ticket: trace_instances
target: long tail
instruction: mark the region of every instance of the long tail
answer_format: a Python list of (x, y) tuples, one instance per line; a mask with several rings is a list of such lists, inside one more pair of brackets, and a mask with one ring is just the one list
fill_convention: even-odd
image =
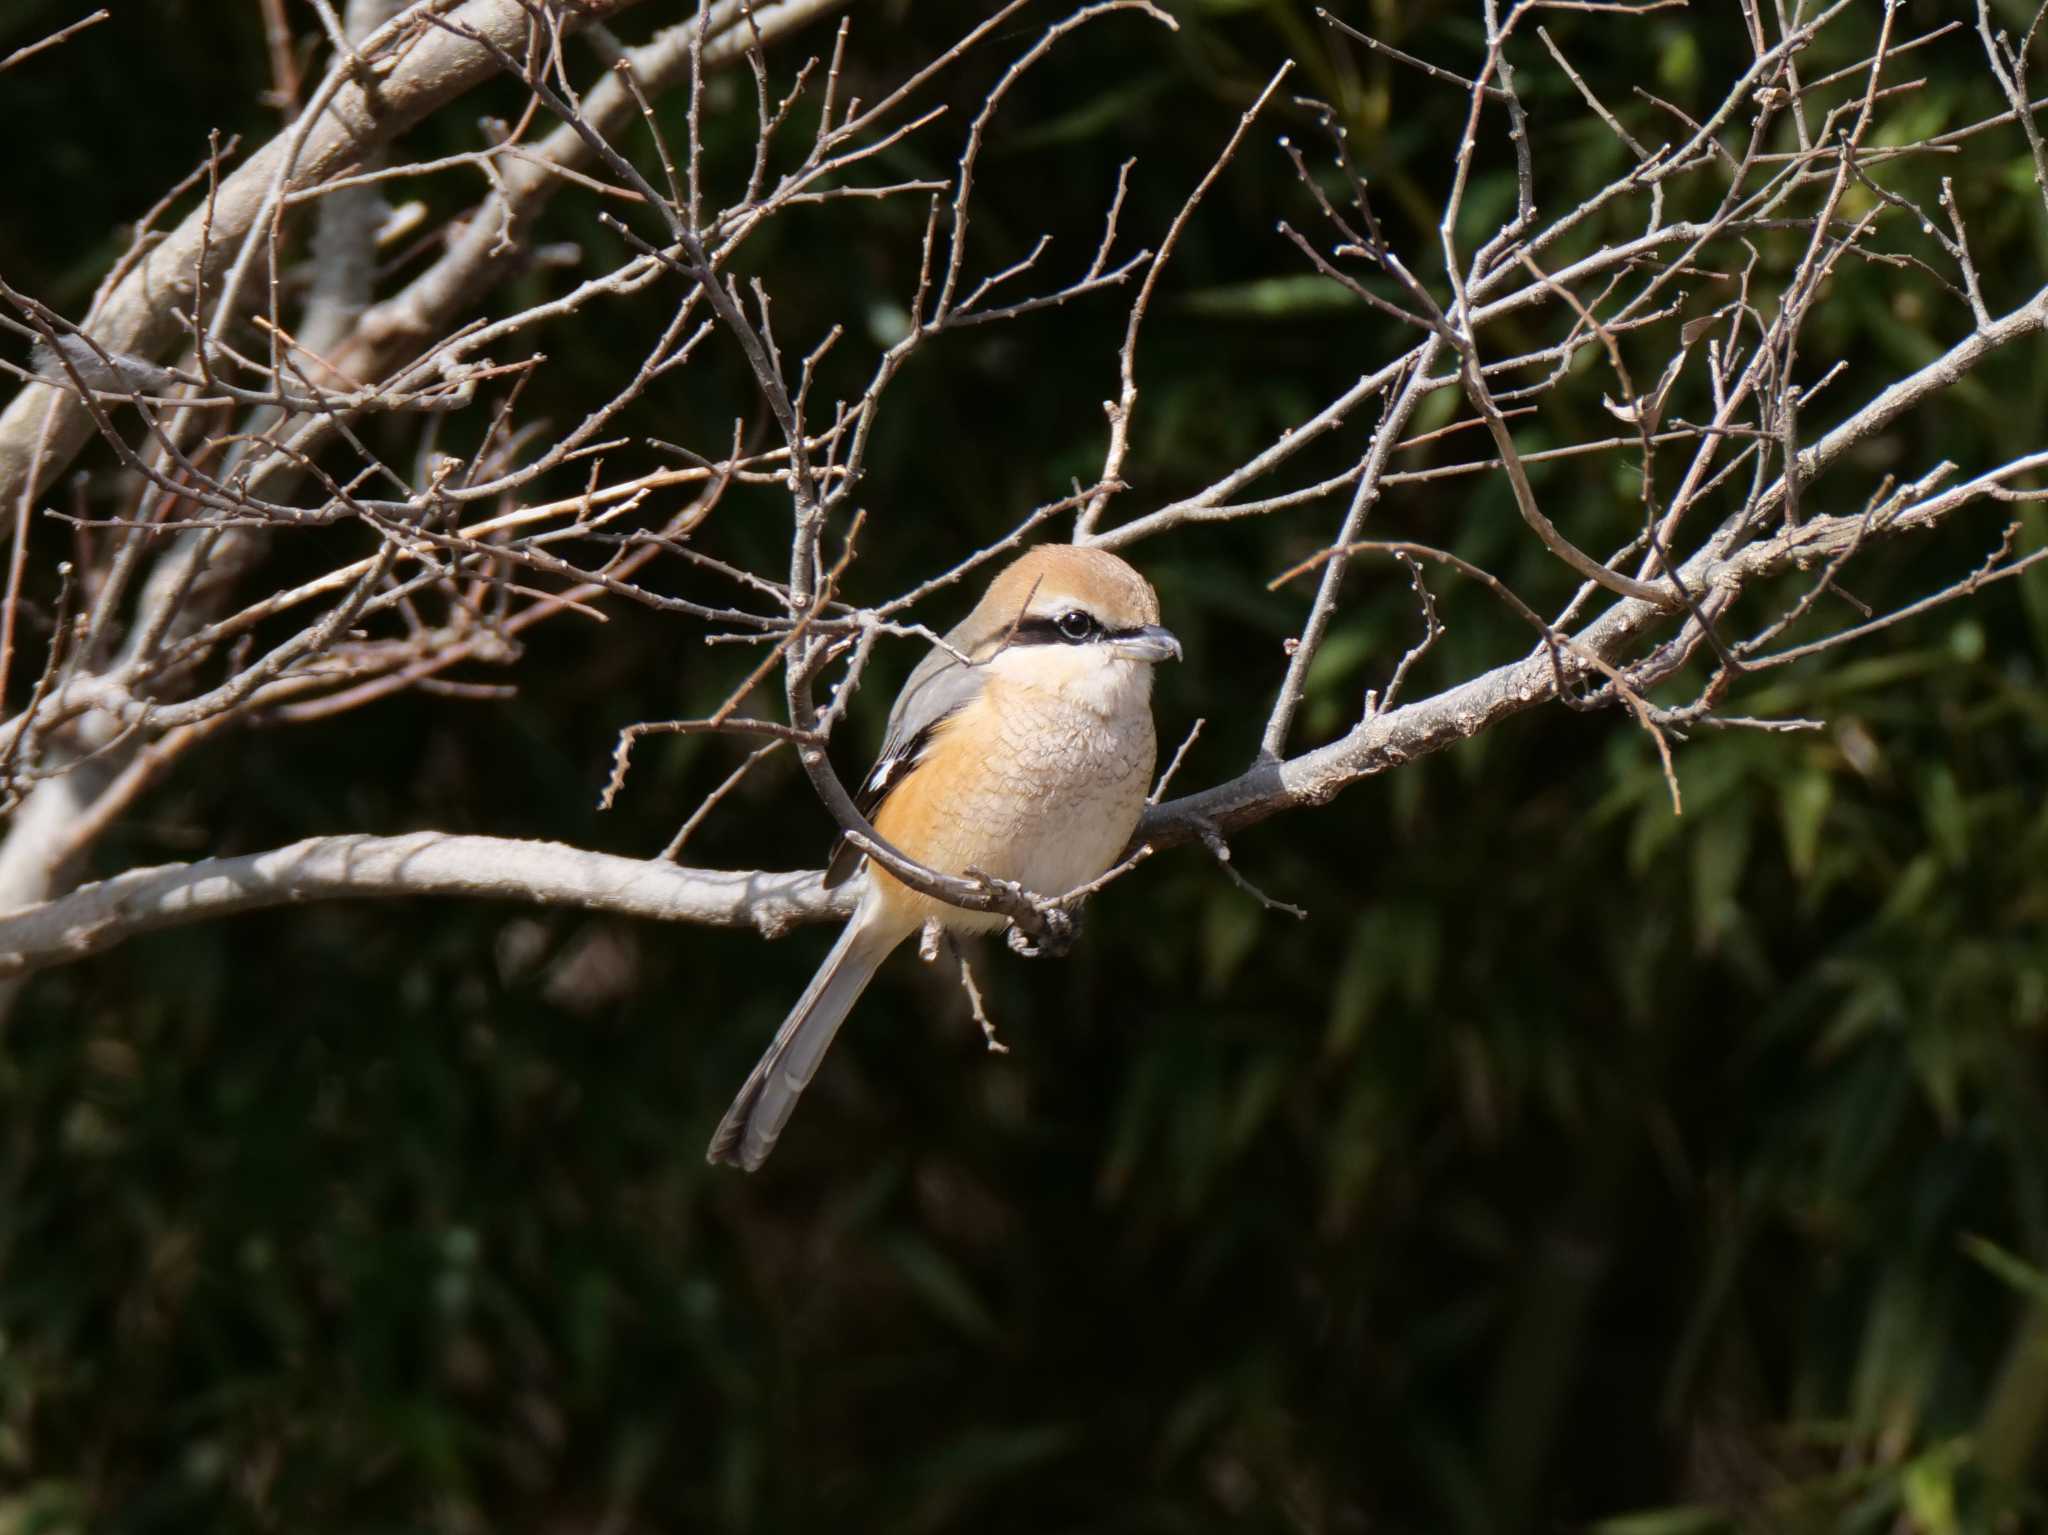
[(710, 1142), (707, 1161), (733, 1164), (751, 1173), (765, 1161), (842, 1023), (884, 959), (902, 941), (903, 933), (880, 931), (866, 907), (851, 920), (747, 1080)]

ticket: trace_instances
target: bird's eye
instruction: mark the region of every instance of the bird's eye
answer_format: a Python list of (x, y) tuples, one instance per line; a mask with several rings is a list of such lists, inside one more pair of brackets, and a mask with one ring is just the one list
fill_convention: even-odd
[(1060, 633), (1069, 642), (1081, 642), (1090, 638), (1095, 632), (1097, 627), (1094, 619), (1088, 613), (1078, 610), (1071, 610), (1059, 616), (1057, 624)]

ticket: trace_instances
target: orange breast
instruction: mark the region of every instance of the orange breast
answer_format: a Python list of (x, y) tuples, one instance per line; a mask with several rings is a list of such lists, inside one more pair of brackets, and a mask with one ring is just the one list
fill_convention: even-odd
[[(1154, 763), (1150, 712), (1112, 724), (1096, 714), (1066, 708), (1054, 699), (1000, 686), (992, 679), (990, 687), (942, 730), (923, 759), (879, 808), (874, 821), (879, 833), (904, 853), (939, 871), (962, 875), (975, 868), (1048, 895), (1059, 895), (1104, 871), (1123, 847), (1136, 824)], [(918, 896), (878, 870), (872, 874), (918, 923), (933, 914), (955, 928), (986, 929), (1001, 925), (1002, 919), (963, 911)]]

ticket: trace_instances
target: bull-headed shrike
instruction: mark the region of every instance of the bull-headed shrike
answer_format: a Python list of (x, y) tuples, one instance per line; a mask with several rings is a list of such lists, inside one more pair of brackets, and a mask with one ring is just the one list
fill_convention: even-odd
[[(937, 872), (964, 877), (972, 869), (1045, 895), (1063, 895), (1104, 874), (1130, 839), (1145, 803), (1157, 754), (1150, 702), (1154, 664), (1181, 655), (1178, 641), (1160, 622), (1156, 592), (1128, 563), (1105, 551), (1067, 544), (1035, 547), (999, 573), (978, 605), (912, 672), (891, 709), (883, 748), (857, 800), (881, 837), (911, 859)], [(1002, 915), (954, 907), (905, 886), (842, 840), (825, 877), (829, 887), (864, 871), (865, 886), (853, 915), (711, 1139), (707, 1159), (754, 1170), (765, 1160), (850, 1009), (887, 955), (932, 919), (954, 933), (986, 932), (1004, 925)]]

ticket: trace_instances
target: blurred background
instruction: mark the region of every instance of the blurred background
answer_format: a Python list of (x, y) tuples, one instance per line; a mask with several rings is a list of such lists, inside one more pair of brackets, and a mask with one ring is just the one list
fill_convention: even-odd
[[(191, 926), (37, 978), (0, 1039), (0, 1533), (95, 1530), (1512, 1532), (2001, 1531), (2048, 1527), (2038, 1475), (2048, 1416), (2048, 694), (2048, 581), (2030, 577), (1736, 689), (1735, 712), (1821, 717), (1819, 734), (1699, 733), (1676, 749), (1686, 813), (1674, 818), (1652, 743), (1620, 714), (1548, 707), (1236, 839), (1238, 865), (1308, 920), (1261, 909), (1195, 848), (1160, 856), (1101, 897), (1070, 960), (1024, 962), (991, 945), (978, 970), (1009, 1055), (988, 1055), (950, 976), (900, 957), (864, 1000), (771, 1163), (751, 1179), (702, 1163), (708, 1132), (831, 937), (760, 938), (478, 903), (339, 903)], [(1466, 97), (1336, 37), (1302, 0), (1188, 0), (1176, 34), (1133, 16), (1099, 22), (1019, 85), (989, 139), (974, 228), (987, 264), (1051, 231), (1055, 272), (1086, 260), (1120, 164), (1135, 155), (1123, 249), (1152, 245), (1281, 59), (1299, 68), (1190, 227), (1148, 324), (1126, 517), (1203, 486), (1405, 344), (1399, 330), (1312, 278), (1274, 223), (1314, 217), (1274, 138), (1315, 134), (1294, 92), (1335, 105), (1394, 238), (1425, 277)], [(95, 850), (97, 873), (350, 831), (479, 831), (652, 856), (744, 750), (720, 739), (646, 741), (617, 809), (595, 810), (619, 727), (708, 709), (754, 661), (626, 606), (608, 624), (534, 630), (514, 701), (405, 697), (317, 724), (225, 735)], [(114, 19), (0, 78), (0, 275), (75, 317), (148, 205), (203, 158), (210, 127), (264, 140), (279, 124), (258, 5), (114, 0)], [(892, 388), (871, 462), (857, 597), (885, 597), (941, 569), (1099, 469), (1125, 292), (936, 343)], [(1334, 502), (1138, 546), (1189, 659), (1161, 675), (1162, 740), (1208, 719), (1178, 787), (1228, 778), (1248, 761), (1308, 593), (1264, 583), (1331, 537)], [(913, 290), (923, 209), (910, 198), (786, 219), (746, 249), (787, 338), (848, 324), (836, 386), (853, 389)], [(1749, 59), (1733, 8), (1703, 3), (1631, 19), (1558, 10), (1544, 22), (1599, 94), (1654, 144), (1670, 135), (1632, 83), (1700, 111)], [(1848, 368), (1807, 429), (1954, 342), (1968, 311), (1928, 279), (1870, 262), (1840, 268), (1800, 366)], [(2048, 373), (2029, 341), (1869, 446), (1846, 484), (2039, 449)], [(2023, 137), (2007, 128), (1888, 181), (1928, 200), (1950, 175), (1997, 313), (2048, 281), (2048, 230)], [(1571, 588), (1489, 475), (1391, 494), (1375, 527), (1456, 550), (1553, 612)], [(1339, 734), (1417, 633), (1416, 599), (1396, 566), (1354, 573), (1297, 738)], [(832, 833), (793, 762), (773, 759), (695, 837), (693, 862), (815, 868)], [(1626, 168), (1625, 153), (1531, 40), (1518, 52), (1544, 208), (1567, 208)], [(667, 312), (663, 295), (589, 314), (526, 397), (573, 424)], [(856, 4), (848, 89), (870, 100), (958, 36), (961, 7)], [(1527, 631), (1484, 590), (1431, 573), (1449, 631), (1409, 683), (1415, 698), (1526, 651)], [(719, 448), (755, 405), (735, 355), (659, 382), (630, 431)], [(1880, 608), (1966, 573), (1998, 539), (1993, 511), (1859, 561), (1846, 584)], [(1537, 489), (1583, 547), (1618, 545), (1640, 517), (1629, 465), (1602, 457), (1549, 467)], [(1463, 72), (1481, 55), (1475, 5), (1376, 0), (1340, 12), (1387, 41)], [(1911, 55), (1923, 132), (2001, 109), (1968, 28)], [(716, 553), (758, 564), (787, 539), (787, 506), (740, 488), (704, 535)], [(707, 101), (712, 174), (745, 178), (752, 84), (727, 74)], [(838, 754), (858, 774), (915, 644), (883, 649)], [(1592, 377), (1517, 426), (1524, 448), (1605, 434)], [(494, 86), (431, 118), (406, 151), (463, 148), (519, 94)], [(936, 88), (960, 124), (1057, 6)], [(1498, 134), (1480, 160), (1468, 223), (1483, 235), (1513, 202)], [(568, 196), (540, 232), (607, 263), (624, 249)], [(61, 0), (10, 0), (0, 54), (76, 18)], [(1855, 62), (1882, 9), (1873, 4), (1805, 73)], [(1955, 0), (1904, 0), (1901, 36), (1950, 20)], [(413, 189), (445, 215), (482, 189), (453, 177)], [(629, 41), (684, 14), (664, 3), (620, 20)], [(779, 47), (778, 91), (830, 25)], [(1417, 452), (1414, 467), (1478, 454), (1476, 433)], [(927, 148), (895, 153), (896, 175), (946, 174)], [(566, 278), (537, 268), (505, 300), (532, 303)], [(948, 593), (919, 615), (943, 628), (966, 604)], [(1354, 458), (1366, 420), (1310, 468)]]

